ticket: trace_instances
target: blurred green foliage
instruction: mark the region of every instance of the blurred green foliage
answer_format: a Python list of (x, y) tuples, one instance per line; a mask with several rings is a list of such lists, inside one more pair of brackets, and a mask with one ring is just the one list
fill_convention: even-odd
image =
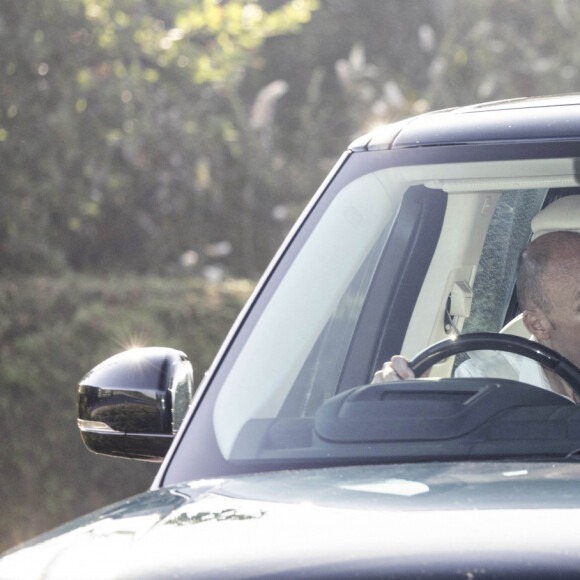
[(193, 272), (257, 277), (334, 159), (353, 137), (372, 126), (429, 110), (484, 100), (576, 91), (580, 57), (575, 49), (580, 6), (568, 0), (413, 0), (151, 0), (4, 0), (0, 7), (0, 171), (1, 175), (0, 272), (129, 271), (172, 274), (186, 266)]
[(82, 512), (147, 487), (155, 470), (152, 466), (93, 456), (83, 449), (75, 425), (75, 382), (97, 362), (135, 342), (173, 346), (190, 354), (199, 378), (209, 364), (252, 283), (232, 281), (230, 277), (257, 278), (300, 211), (349, 141), (374, 126), (430, 110), (488, 100), (578, 91), (580, 64), (576, 38), (580, 20), (580, 3), (570, 0), (83, 0), (1, 0), (0, 5), (0, 385), (2, 484), (0, 494), (0, 549)]
[[(266, 38), (296, 31), (317, 6), (316, 0), (286, 2), (267, 12), (256, 2), (236, 0), (221, 4), (210, 0), (148, 0), (47, 0), (39, 4), (31, 0), (6, 0), (0, 8), (0, 153), (2, 177), (2, 211), (0, 217), (0, 271), (60, 271), (67, 266), (79, 270), (165, 271), (169, 265), (178, 266), (182, 252), (203, 250), (207, 245), (226, 238), (231, 246), (242, 235), (235, 216), (225, 224), (216, 216), (229, 197), (240, 197), (240, 169), (232, 159), (241, 150), (240, 129), (234, 124), (231, 99)], [(237, 186), (223, 182), (238, 178)]]

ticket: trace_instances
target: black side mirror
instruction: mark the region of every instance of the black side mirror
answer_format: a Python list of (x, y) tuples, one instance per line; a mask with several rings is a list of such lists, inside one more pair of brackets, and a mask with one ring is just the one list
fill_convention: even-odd
[(84, 377), (78, 386), (78, 424), (84, 444), (93, 452), (110, 455), (152, 461), (162, 461), (184, 417), (193, 395), (193, 369), (186, 355), (174, 349), (158, 347), (148, 347), (129, 350), (116, 355), (99, 364)]

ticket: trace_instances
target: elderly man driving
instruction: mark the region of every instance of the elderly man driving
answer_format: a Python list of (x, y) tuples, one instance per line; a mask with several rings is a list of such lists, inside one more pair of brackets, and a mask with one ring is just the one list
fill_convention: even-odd
[[(518, 301), (523, 311), (523, 322), (534, 340), (558, 352), (580, 368), (580, 233), (569, 231), (557, 231), (542, 235), (528, 244), (519, 258), (516, 282)], [(476, 353), (456, 369), (455, 377), (499, 377), (517, 380), (550, 390), (579, 403), (580, 398), (565, 381), (533, 360), (508, 353)], [(395, 380), (415, 378), (404, 356), (396, 355), (375, 374), (373, 382), (377, 383)]]

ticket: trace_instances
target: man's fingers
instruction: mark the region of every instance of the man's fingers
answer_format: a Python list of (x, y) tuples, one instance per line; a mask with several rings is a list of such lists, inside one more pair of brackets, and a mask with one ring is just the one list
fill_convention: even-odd
[(409, 366), (407, 359), (399, 355), (394, 355), (391, 360), (391, 364), (393, 369), (398, 376), (400, 378), (404, 380), (410, 379), (414, 379), (415, 375)]
[(407, 359), (401, 356), (396, 355), (388, 362), (383, 365), (382, 369), (375, 374), (372, 382), (375, 384), (401, 380), (411, 379), (415, 378), (413, 371), (409, 367)]

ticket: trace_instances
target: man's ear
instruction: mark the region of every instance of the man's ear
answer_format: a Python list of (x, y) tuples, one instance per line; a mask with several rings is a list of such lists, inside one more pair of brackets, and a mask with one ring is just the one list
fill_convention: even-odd
[(523, 320), (524, 324), (528, 330), (534, 337), (540, 341), (544, 341), (549, 340), (552, 336), (553, 327), (549, 320), (542, 311), (540, 308), (523, 311)]

